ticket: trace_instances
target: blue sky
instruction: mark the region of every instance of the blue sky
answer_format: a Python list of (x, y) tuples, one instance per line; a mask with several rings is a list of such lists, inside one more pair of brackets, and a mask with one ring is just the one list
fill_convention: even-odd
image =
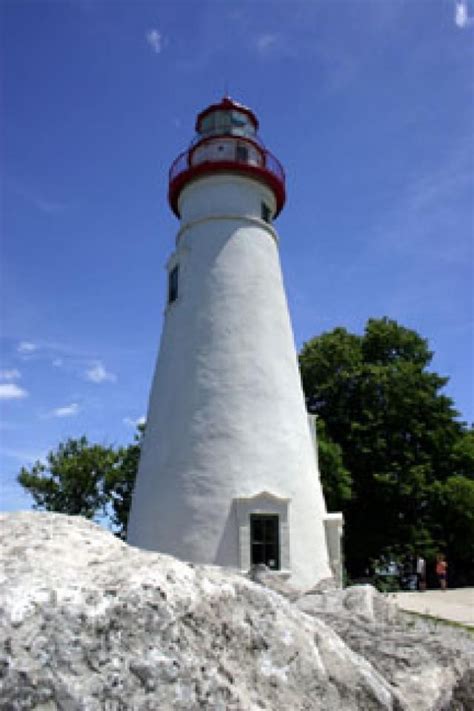
[(464, 419), (474, 421), (473, 386), (473, 96), (474, 2), (394, 0), (304, 0), (125, 2), (93, 0), (3, 0), (1, 6), (3, 83), (1, 250), (2, 327), (1, 402), (1, 508), (25, 508), (30, 500), (14, 481), (20, 467), (43, 455), (65, 437), (86, 434), (91, 441), (122, 445), (133, 438), (134, 422), (144, 415), (161, 329), (165, 289), (165, 265), (178, 225), (166, 202), (168, 167), (193, 136), (195, 114), (227, 92), (256, 111), (264, 140), (287, 170), (288, 202), (277, 224), (281, 239), (281, 256), (297, 344), (338, 325), (360, 333), (368, 317), (388, 316), (426, 336), (436, 354), (432, 368), (451, 378), (447, 390)]

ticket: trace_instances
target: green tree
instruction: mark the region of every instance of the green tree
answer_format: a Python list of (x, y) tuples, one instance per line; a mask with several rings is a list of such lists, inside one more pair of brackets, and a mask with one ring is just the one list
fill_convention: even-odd
[(104, 482), (107, 475), (117, 466), (118, 460), (117, 453), (110, 447), (90, 444), (85, 436), (78, 439), (69, 439), (59, 445), (56, 451), (51, 451), (47, 456), (45, 462), (37, 461), (30, 469), (22, 468), (18, 477), (18, 481), (34, 499), (34, 509), (52, 511), (92, 518), (104, 511), (107, 503), (107, 496), (104, 490)]
[(461, 476), (474, 480), (474, 427), (472, 427), (463, 431), (462, 435), (453, 447), (451, 462), (452, 473)]
[(368, 320), (363, 336), (354, 335), (340, 327), (305, 344), (300, 355), (301, 372), (309, 409), (324, 421), (328, 437), (341, 447), (343, 465), (353, 479), (351, 499), (342, 504), (345, 520), (346, 561), (352, 575), (361, 575), (370, 560), (380, 558), (388, 549), (430, 550), (444, 539), (444, 527), (436, 517), (433, 502), (433, 487), (436, 482), (445, 482), (453, 472), (454, 458), (466, 465), (468, 444), (461, 444), (465, 431), (451, 400), (441, 392), (448, 380), (428, 370), (432, 355), (424, 338), (386, 318)]
[(341, 447), (330, 439), (327, 433), (326, 427), (323, 420), (319, 419), (317, 423), (317, 437), (319, 466), (321, 477), (321, 483), (323, 488), (326, 504), (329, 511), (340, 511), (350, 499), (352, 494), (352, 479), (348, 470), (344, 467)]
[(448, 560), (457, 567), (457, 577), (462, 578), (462, 582), (467, 583), (474, 580), (474, 479), (461, 476), (451, 476), (443, 483), (441, 492), (442, 498), (441, 520), (444, 528)]
[(120, 449), (118, 455), (118, 466), (110, 470), (106, 475), (104, 490), (108, 501), (111, 520), (117, 536), (126, 540), (128, 521), (133, 491), (139, 462), (140, 454), (145, 428), (145, 424), (139, 424), (134, 443), (127, 447)]
[(134, 441), (130, 446), (117, 448), (89, 443), (86, 437), (71, 439), (59, 444), (58, 448), (47, 455), (45, 462), (37, 461), (30, 469), (22, 468), (18, 477), (19, 482), (33, 498), (35, 509), (82, 516), (89, 518), (108, 517), (116, 534), (122, 539), (126, 539), (128, 518), (135, 478), (137, 472), (141, 446), (145, 425), (140, 425)]

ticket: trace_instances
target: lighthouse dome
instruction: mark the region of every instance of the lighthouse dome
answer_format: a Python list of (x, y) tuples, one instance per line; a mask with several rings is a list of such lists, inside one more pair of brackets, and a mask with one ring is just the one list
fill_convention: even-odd
[(226, 96), (219, 103), (210, 105), (199, 114), (196, 120), (196, 131), (200, 136), (223, 135), (227, 135), (246, 136), (251, 138), (255, 138), (259, 123), (254, 113), (247, 107), (237, 102)]
[(279, 214), (285, 204), (285, 174), (281, 164), (262, 143), (257, 133), (259, 122), (252, 110), (228, 97), (224, 97), (219, 103), (212, 104), (198, 114), (195, 125), (196, 135), (188, 149), (180, 154), (171, 166), (169, 178), (169, 202), (174, 213), (180, 218), (179, 198), (184, 187), (193, 181), (207, 175), (225, 172), (243, 175), (265, 184), (274, 193), (276, 208), (274, 218)]

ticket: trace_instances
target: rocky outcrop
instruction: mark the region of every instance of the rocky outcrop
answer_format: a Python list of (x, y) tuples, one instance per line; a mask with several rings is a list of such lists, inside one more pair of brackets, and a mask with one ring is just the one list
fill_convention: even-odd
[(132, 549), (99, 527), (80, 518), (27, 512), (0, 517), (2, 543), (0, 693), (0, 709), (6, 711), (33, 709), (40, 711), (153, 711), (205, 709), (255, 711), (259, 710), (386, 709), (469, 709), (472, 687), (473, 640), (459, 632), (447, 638), (423, 627), (410, 628), (385, 599), (368, 586), (341, 591), (321, 588), (303, 596), (281, 584), (278, 593), (265, 585), (276, 578), (261, 573), (256, 583), (232, 571), (206, 566), (191, 566), (164, 555)]

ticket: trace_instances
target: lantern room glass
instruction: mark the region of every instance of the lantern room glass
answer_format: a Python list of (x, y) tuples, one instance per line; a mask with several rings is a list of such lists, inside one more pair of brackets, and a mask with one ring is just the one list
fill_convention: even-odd
[(216, 135), (232, 135), (254, 137), (256, 134), (255, 126), (247, 115), (243, 111), (233, 110), (217, 110), (204, 116), (201, 120), (198, 129), (199, 136), (206, 137)]

